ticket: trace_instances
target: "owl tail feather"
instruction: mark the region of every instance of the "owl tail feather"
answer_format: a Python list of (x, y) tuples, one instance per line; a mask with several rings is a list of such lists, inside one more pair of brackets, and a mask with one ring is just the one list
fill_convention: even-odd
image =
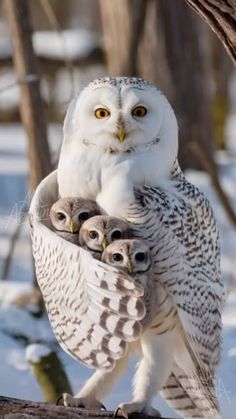
[(188, 377), (184, 371), (176, 365), (175, 365), (171, 374), (166, 384), (161, 392), (162, 395), (170, 406), (172, 408), (185, 419), (190, 418), (204, 418), (208, 419), (213, 418), (219, 418), (219, 412), (217, 400), (215, 395), (214, 384), (207, 387), (202, 385), (199, 381), (192, 377)]

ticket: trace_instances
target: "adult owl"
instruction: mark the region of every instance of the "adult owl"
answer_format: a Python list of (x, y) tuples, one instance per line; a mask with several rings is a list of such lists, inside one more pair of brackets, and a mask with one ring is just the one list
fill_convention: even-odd
[[(30, 212), (34, 253), (38, 278), (54, 330), (62, 346), (71, 354), (97, 370), (74, 399), (64, 394), (64, 403), (92, 408), (100, 405), (99, 399), (109, 392), (113, 384), (126, 368), (129, 357), (133, 350), (138, 348), (141, 358), (135, 375), (133, 398), (129, 403), (122, 403), (117, 409), (126, 417), (133, 412), (143, 412), (153, 416), (158, 413), (152, 407), (152, 399), (159, 391), (171, 406), (183, 417), (194, 417), (209, 418), (217, 416), (219, 411), (214, 382), (216, 368), (219, 362), (221, 345), (221, 316), (224, 294), (219, 261), (220, 256), (218, 234), (213, 213), (208, 201), (198, 189), (187, 181), (180, 169), (177, 161), (178, 141), (178, 127), (172, 108), (164, 95), (148, 82), (141, 79), (123, 78), (106, 78), (93, 81), (72, 102), (68, 110), (64, 127), (64, 137), (58, 169), (40, 184), (33, 200)], [(41, 208), (57, 196), (59, 192), (60, 197), (72, 196), (95, 200), (103, 213), (125, 219), (129, 224), (134, 236), (146, 242), (152, 253), (154, 286), (161, 300), (156, 309), (156, 323), (144, 330), (139, 326), (145, 314), (142, 295), (143, 291), (133, 279), (125, 272), (93, 259), (88, 252), (62, 240), (52, 232), (45, 230)]]

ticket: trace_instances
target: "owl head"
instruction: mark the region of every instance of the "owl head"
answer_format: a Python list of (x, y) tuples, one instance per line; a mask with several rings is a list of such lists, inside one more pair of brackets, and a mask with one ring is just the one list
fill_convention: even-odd
[(166, 165), (170, 171), (177, 155), (178, 143), (178, 127), (173, 109), (164, 95), (150, 83), (142, 79), (121, 77), (108, 78), (92, 81), (71, 104), (68, 110), (64, 126), (64, 142), (75, 141), (88, 147), (92, 147), (99, 152), (101, 150), (115, 154), (133, 154), (149, 152), (155, 153), (156, 168)]
[(102, 253), (103, 249), (107, 247), (111, 243), (116, 240), (121, 239), (125, 239), (130, 237), (130, 232), (128, 224), (124, 221), (115, 217), (112, 217), (103, 215), (99, 215), (91, 218), (84, 222), (84, 223), (80, 230), (79, 237), (80, 246), (85, 247), (91, 251)]
[(124, 240), (119, 240), (115, 241), (105, 248), (102, 255), (102, 261), (110, 265), (126, 271), (131, 275), (134, 274), (140, 274), (145, 273), (150, 271), (152, 265), (151, 254), (149, 247), (141, 240), (133, 239), (128, 239)]
[(50, 216), (51, 222), (55, 230), (59, 232), (68, 232), (72, 234), (78, 234), (79, 231), (82, 224), (91, 217), (92, 217), (100, 213), (99, 207), (94, 201), (80, 198), (69, 197), (67, 198), (62, 198), (55, 202), (52, 206), (50, 210)]

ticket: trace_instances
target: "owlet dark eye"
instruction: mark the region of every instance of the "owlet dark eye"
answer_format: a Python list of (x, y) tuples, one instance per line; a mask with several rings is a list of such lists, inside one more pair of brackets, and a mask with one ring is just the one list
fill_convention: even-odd
[(121, 239), (122, 238), (122, 234), (120, 230), (114, 230), (111, 235), (111, 239), (112, 241)]
[(147, 111), (147, 109), (143, 106), (139, 106), (135, 107), (132, 111), (132, 115), (136, 117), (144, 117), (146, 115)]
[(95, 239), (99, 237), (97, 236), (99, 236), (97, 231), (93, 230), (92, 229), (89, 233), (89, 237), (92, 239)]
[(143, 262), (145, 259), (145, 253), (141, 252), (138, 252), (135, 256), (135, 260), (138, 262)]
[(66, 218), (65, 214), (61, 212), (58, 212), (57, 215), (58, 220), (62, 220)]
[(80, 213), (78, 217), (79, 221), (84, 221), (88, 219), (89, 217), (89, 216), (88, 212), (83, 212), (81, 213)]
[(118, 262), (122, 262), (123, 260), (123, 256), (122, 255), (118, 253), (114, 253), (112, 256), (113, 261)]

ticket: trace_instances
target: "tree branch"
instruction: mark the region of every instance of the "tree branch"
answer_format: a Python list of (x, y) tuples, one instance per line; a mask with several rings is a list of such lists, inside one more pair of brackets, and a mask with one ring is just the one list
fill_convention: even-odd
[(235, 64), (236, 64), (236, 0), (185, 0), (185, 2), (197, 12), (201, 16), (217, 35), (224, 45), (227, 51)]
[[(8, 419), (19, 419), (19, 417), (24, 417), (24, 419), (40, 418), (45, 419), (46, 417), (52, 419), (94, 419), (98, 418), (109, 419), (113, 417), (114, 412), (109, 411), (105, 411), (93, 410), (89, 411), (85, 409), (65, 407), (47, 403), (30, 401), (0, 396), (0, 418), (5, 417)], [(131, 415), (131, 418), (136, 419), (156, 419), (150, 417), (139, 414)]]

